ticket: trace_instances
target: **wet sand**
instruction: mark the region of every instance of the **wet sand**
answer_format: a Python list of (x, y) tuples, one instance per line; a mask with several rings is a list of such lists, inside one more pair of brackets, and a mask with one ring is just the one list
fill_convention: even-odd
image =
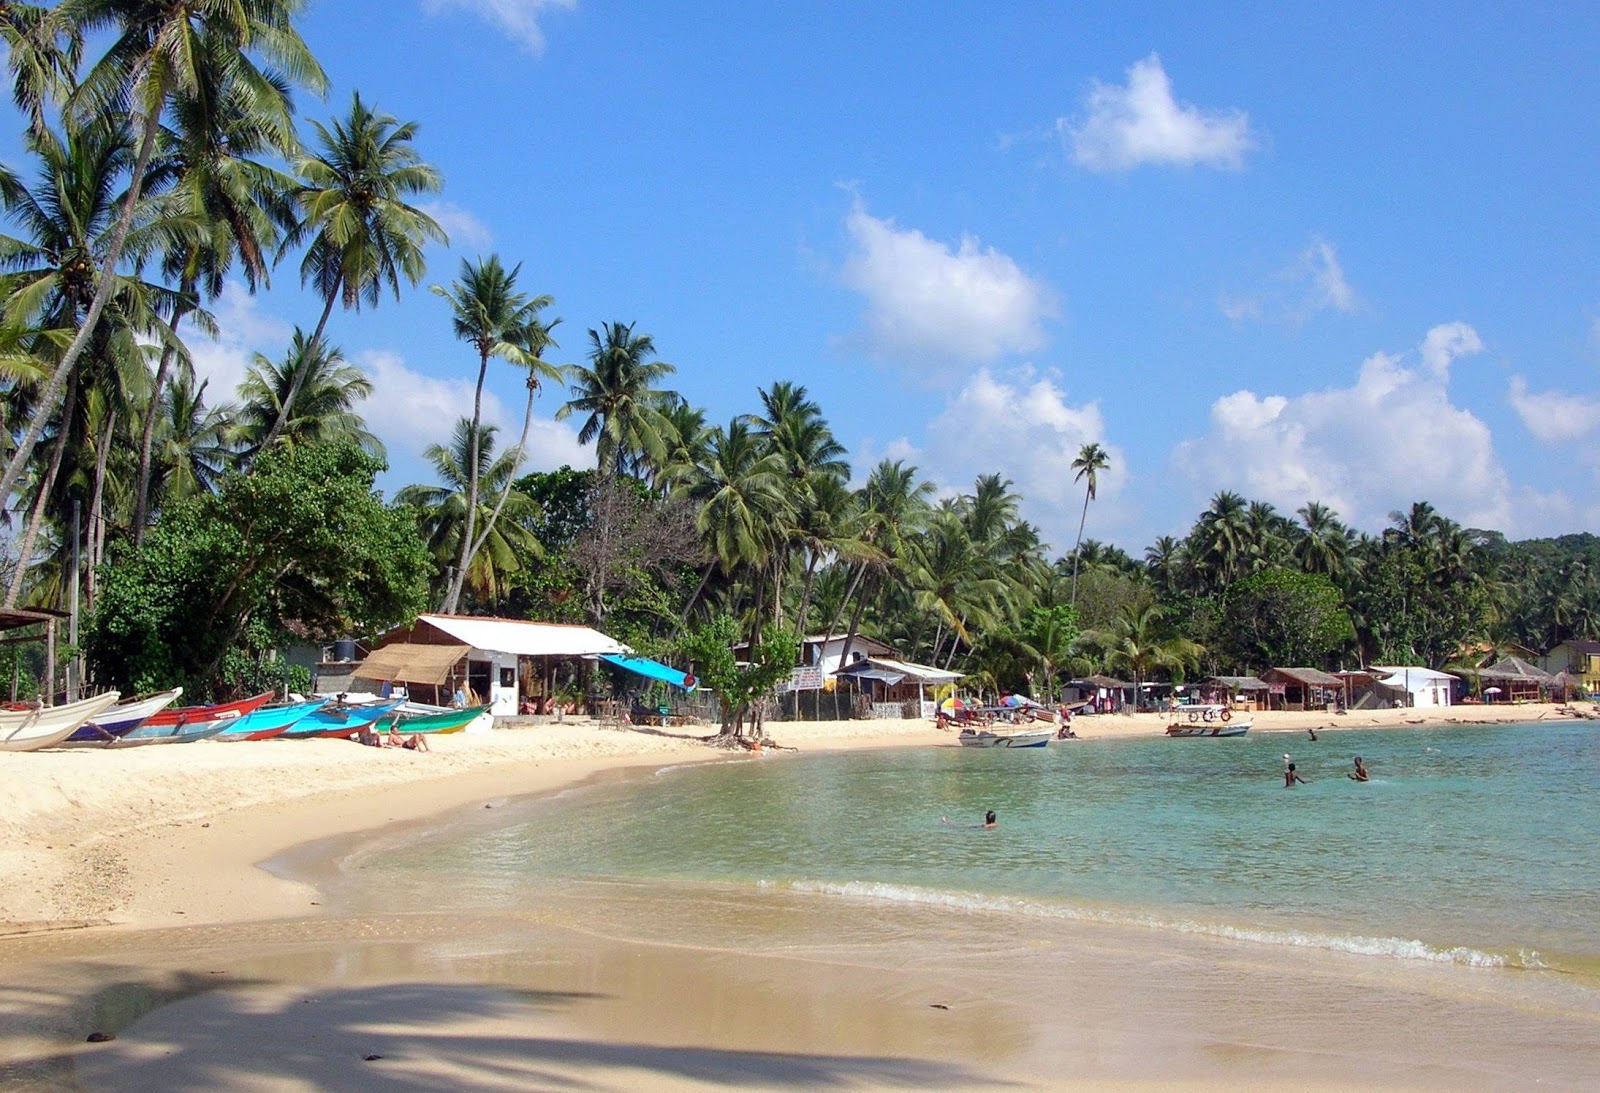
[[(0, 941), (0, 1075), (25, 1087), (318, 1089), (327, 1088), (969, 1088), (1109, 1086), (1584, 1088), (1600, 1058), (1600, 1018), (1591, 993), (1526, 989), (1515, 973), (1412, 965), (1074, 922), (1017, 935), (1002, 915), (879, 906), (800, 894), (640, 885), (566, 886), (519, 914), (451, 914), (448, 892), (426, 907), (334, 906), (310, 879), (286, 881), (252, 866), (321, 836), (289, 866), (302, 871), (343, 857), (376, 831), (404, 839), (408, 824), (447, 823), (515, 794), (547, 792), (609, 771), (725, 757), (681, 736), (564, 726), (449, 739), (435, 756), (377, 752), (336, 741), (249, 745), (195, 745), (112, 755), (9, 756), (37, 762), (0, 767), (0, 785), (28, 780), (11, 815), (10, 859), (28, 864), (37, 883), (26, 893), (8, 885), (4, 909), (16, 936)], [(951, 744), (951, 736), (917, 722), (771, 728), (800, 748)], [(1079, 718), (1079, 736), (1159, 732), (1131, 717)], [(139, 824), (137, 814), (165, 802), (162, 821)], [(91, 767), (95, 759), (131, 764), (115, 775)], [(82, 1043), (95, 1030), (119, 1035), (109, 1044)], [(1528, 714), (1556, 715), (1553, 708), (1506, 707)]]

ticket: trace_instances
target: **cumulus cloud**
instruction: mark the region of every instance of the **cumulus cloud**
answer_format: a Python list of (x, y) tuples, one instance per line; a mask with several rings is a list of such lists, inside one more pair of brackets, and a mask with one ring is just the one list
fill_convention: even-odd
[(1010, 257), (965, 235), (955, 247), (929, 238), (916, 229), (898, 229), (892, 220), (874, 218), (857, 202), (845, 223), (853, 247), (841, 271), (842, 281), (867, 299), (864, 328), (857, 336), (871, 353), (920, 364), (989, 363), (1009, 352), (1027, 352), (1045, 344), (1043, 321), (1054, 314), (1053, 296), (1044, 283), (1028, 275)]
[[(398, 353), (386, 350), (367, 350), (356, 354), (354, 360), (371, 377), (376, 393), (359, 407), (370, 428), (384, 443), (393, 463), (403, 459), (421, 462), (423, 452), (430, 444), (448, 444), (458, 419), (471, 416), (475, 376), (441, 378), (414, 371)], [(575, 428), (540, 415), (537, 405), (529, 436), (525, 470), (550, 470), (565, 464), (581, 467), (593, 463), (592, 453), (578, 442)], [(509, 409), (491, 390), (484, 390), (482, 420), (498, 427), (497, 449), (516, 443), (521, 427), (522, 403)]]
[(487, 248), (493, 243), (493, 234), (486, 224), (462, 206), (446, 200), (420, 203), (418, 209), (435, 220), (445, 231), (452, 247)]
[(1482, 341), (1469, 325), (1451, 322), (1431, 329), (1417, 350), (1421, 366), (1407, 366), (1403, 357), (1379, 352), (1362, 362), (1353, 386), (1290, 396), (1240, 391), (1217, 400), (1211, 407), (1209, 434), (1180, 443), (1173, 456), (1178, 467), (1207, 489), (1233, 489), (1291, 512), (1311, 500), (1328, 504), (1355, 526), (1372, 529), (1385, 525), (1387, 513), (1423, 498), (1465, 524), (1510, 530), (1515, 507), (1507, 474), (1495, 455), (1490, 430), (1480, 418), (1451, 403), (1448, 385), (1451, 366), (1458, 358), (1482, 351)]
[(1070, 464), (1085, 443), (1098, 442), (1109, 451), (1109, 467), (1098, 475), (1097, 499), (1090, 517), (1089, 537), (1108, 538), (1107, 528), (1122, 523), (1116, 501), (1129, 477), (1124, 452), (1107, 441), (1105, 425), (1098, 402), (1073, 405), (1055, 377), (1026, 366), (1003, 376), (981, 367), (951, 398), (929, 426), (920, 462), (929, 475), (957, 492), (969, 491), (977, 475), (998, 472), (1011, 479), (1023, 500), (1022, 515), (1039, 527), (1043, 538), (1061, 552), (1071, 549), (1083, 495)]
[(1348, 314), (1360, 310), (1360, 300), (1347, 278), (1336, 247), (1326, 240), (1314, 235), (1309, 244), (1290, 264), (1273, 275), (1267, 288), (1253, 295), (1238, 296), (1224, 295), (1219, 301), (1219, 309), (1232, 321), (1268, 321), (1301, 324), (1325, 309)]
[(431, 14), (457, 9), (468, 11), (487, 20), (508, 34), (528, 52), (536, 57), (542, 54), (545, 43), (539, 20), (548, 12), (554, 10), (574, 10), (577, 4), (576, 0), (424, 0), (424, 9)]
[(1177, 102), (1159, 57), (1154, 53), (1127, 69), (1127, 86), (1109, 85), (1095, 81), (1085, 100), (1082, 117), (1075, 119), (1062, 118), (1057, 120), (1057, 131), (1069, 145), (1076, 163), (1092, 171), (1127, 171), (1146, 164), (1211, 167), (1235, 170), (1242, 168), (1246, 153), (1257, 145), (1245, 113), (1238, 110), (1206, 110)]
[(1539, 440), (1550, 443), (1578, 440), (1591, 434), (1600, 433), (1600, 397), (1574, 395), (1554, 390), (1532, 393), (1521, 374), (1511, 377), (1509, 397), (1512, 407), (1529, 431)]

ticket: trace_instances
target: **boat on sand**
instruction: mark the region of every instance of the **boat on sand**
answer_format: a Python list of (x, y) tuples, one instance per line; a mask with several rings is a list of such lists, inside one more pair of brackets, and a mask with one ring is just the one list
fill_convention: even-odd
[(301, 720), (328, 705), (329, 697), (313, 700), (277, 706), (264, 706), (226, 724), (216, 738), (221, 741), (258, 740), (270, 738), (284, 733)]
[(419, 733), (444, 734), (460, 732), (490, 708), (485, 704), (431, 714), (408, 717), (401, 715), (395, 723), (396, 729), (403, 734)]
[(0, 711), (0, 751), (26, 752), (48, 748), (63, 741), (86, 722), (114, 705), (121, 695), (115, 691), (109, 691), (95, 697), (59, 706)]
[(234, 702), (166, 709), (155, 714), (138, 727), (121, 738), (120, 745), (142, 745), (156, 743), (178, 743), (201, 739), (220, 733), (232, 722), (266, 704), (274, 696), (271, 691)]
[(179, 687), (143, 698), (137, 698), (114, 706), (83, 724), (62, 742), (62, 746), (107, 745), (137, 728), (157, 713), (173, 703), (181, 696), (183, 688)]

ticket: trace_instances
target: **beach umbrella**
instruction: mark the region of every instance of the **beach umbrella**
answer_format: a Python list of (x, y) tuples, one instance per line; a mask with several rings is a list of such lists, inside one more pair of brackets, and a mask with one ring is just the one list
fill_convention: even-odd
[(940, 710), (946, 714), (952, 714), (965, 708), (964, 702), (960, 699), (954, 696), (947, 696), (940, 704)]
[(1484, 689), (1483, 693), (1488, 694), (1498, 694), (1503, 693), (1501, 688), (1494, 686), (1492, 686)]

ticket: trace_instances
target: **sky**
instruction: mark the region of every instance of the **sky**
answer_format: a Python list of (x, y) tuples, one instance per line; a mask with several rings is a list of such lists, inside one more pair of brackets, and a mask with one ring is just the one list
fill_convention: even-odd
[[(335, 85), (325, 101), (301, 98), (308, 119), (343, 111), (354, 89), (383, 111), (420, 124), (417, 147), (447, 180), (428, 207), (452, 238), (431, 250), (425, 285), (331, 322), (332, 337), (377, 385), (363, 412), (389, 450), (388, 489), (433, 477), (420, 453), (470, 410), (476, 355), (452, 336), (446, 304), (425, 286), (451, 282), (464, 259), (498, 252), (529, 292), (553, 295), (559, 363), (584, 360), (590, 328), (621, 320), (652, 336), (678, 390), (717, 424), (760, 408), (757, 391), (782, 378), (807, 386), (849, 452), (858, 483), (881, 458), (905, 459), (948, 495), (998, 471), (1056, 552), (1070, 551), (1084, 497), (1069, 464), (1087, 441), (1110, 451), (1085, 534), (1139, 553), (1160, 534), (1182, 535), (1215, 492), (1231, 489), (1289, 512), (1317, 500), (1367, 532), (1419, 499), (1458, 521), (1520, 538), (1600, 528), (1600, 7), (1574, 4), (1099, 5), (934, 3), (644, 4), (574, 0), (320, 0), (302, 29)], [(214, 392), (232, 390), (253, 352), (280, 357), (294, 325), (313, 326), (319, 305), (297, 285), (297, 254), (256, 298), (235, 284), (215, 308), (224, 333), (195, 352)], [(529, 467), (593, 464), (550, 391), (537, 405)], [(512, 367), (491, 364), (489, 416), (509, 444), (521, 423), (522, 387)]]

